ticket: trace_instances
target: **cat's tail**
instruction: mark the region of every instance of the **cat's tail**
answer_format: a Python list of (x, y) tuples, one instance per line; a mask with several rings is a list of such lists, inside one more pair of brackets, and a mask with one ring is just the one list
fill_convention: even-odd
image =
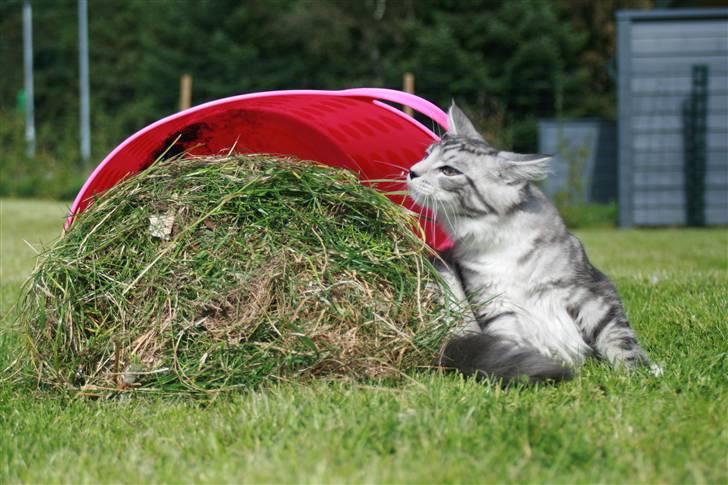
[(475, 375), (477, 379), (488, 378), (501, 381), (506, 385), (514, 381), (526, 380), (530, 383), (567, 380), (573, 377), (573, 370), (557, 360), (544, 355), (532, 348), (517, 345), (510, 341), (495, 336), (481, 333), (453, 337), (447, 342), (442, 353), (439, 364), (445, 368), (457, 370), (467, 376)]

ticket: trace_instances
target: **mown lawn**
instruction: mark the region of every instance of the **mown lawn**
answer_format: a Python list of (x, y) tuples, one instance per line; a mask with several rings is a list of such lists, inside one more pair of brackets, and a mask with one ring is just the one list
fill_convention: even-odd
[[(727, 483), (728, 475), (728, 230), (585, 230), (579, 232), (593, 261), (614, 279), (625, 300), (630, 317), (650, 355), (666, 369), (661, 379), (642, 373), (623, 375), (591, 362), (574, 381), (556, 387), (500, 389), (447, 375), (419, 374), (396, 385), (331, 382), (280, 385), (219, 398), (211, 402), (141, 398), (96, 401), (37, 391), (32, 383), (11, 383), (7, 370), (0, 377), (0, 482), (323, 482), (558, 482)], [(21, 349), (21, 340), (10, 329), (9, 311), (35, 259), (25, 240), (36, 246), (58, 235), (67, 206), (58, 203), (4, 200), (0, 201), (0, 315), (0, 369), (5, 369)]]

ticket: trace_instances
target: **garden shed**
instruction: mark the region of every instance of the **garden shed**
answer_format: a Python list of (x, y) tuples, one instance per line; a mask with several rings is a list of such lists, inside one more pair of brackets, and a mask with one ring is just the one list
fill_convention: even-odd
[(728, 224), (728, 8), (685, 9), (646, 11), (621, 11), (617, 13), (618, 35), (618, 70), (619, 208), (620, 226), (699, 225)]

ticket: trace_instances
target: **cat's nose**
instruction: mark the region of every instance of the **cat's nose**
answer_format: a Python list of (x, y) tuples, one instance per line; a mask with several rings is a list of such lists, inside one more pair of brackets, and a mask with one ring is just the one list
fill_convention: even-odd
[(410, 179), (414, 179), (418, 177), (420, 175), (413, 170), (409, 170), (409, 177)]

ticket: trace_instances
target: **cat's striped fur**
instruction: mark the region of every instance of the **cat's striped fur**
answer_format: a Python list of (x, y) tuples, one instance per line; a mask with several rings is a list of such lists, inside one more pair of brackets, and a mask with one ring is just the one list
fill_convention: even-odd
[(569, 233), (555, 208), (532, 182), (546, 174), (548, 156), (522, 155), (498, 150), (486, 143), (464, 114), (454, 104), (449, 111), (449, 132), (428, 149), (426, 157), (411, 168), (408, 177), (409, 192), (417, 203), (430, 209), (454, 242), (454, 247), (439, 261), (440, 269), (456, 297), (468, 303), (475, 314), (464, 322), (443, 349), (441, 364), (469, 374), (510, 380), (524, 376), (531, 381), (564, 379), (591, 354), (601, 357), (617, 367), (629, 368), (650, 363), (628, 322), (616, 289), (608, 278), (591, 264), (579, 240)]

